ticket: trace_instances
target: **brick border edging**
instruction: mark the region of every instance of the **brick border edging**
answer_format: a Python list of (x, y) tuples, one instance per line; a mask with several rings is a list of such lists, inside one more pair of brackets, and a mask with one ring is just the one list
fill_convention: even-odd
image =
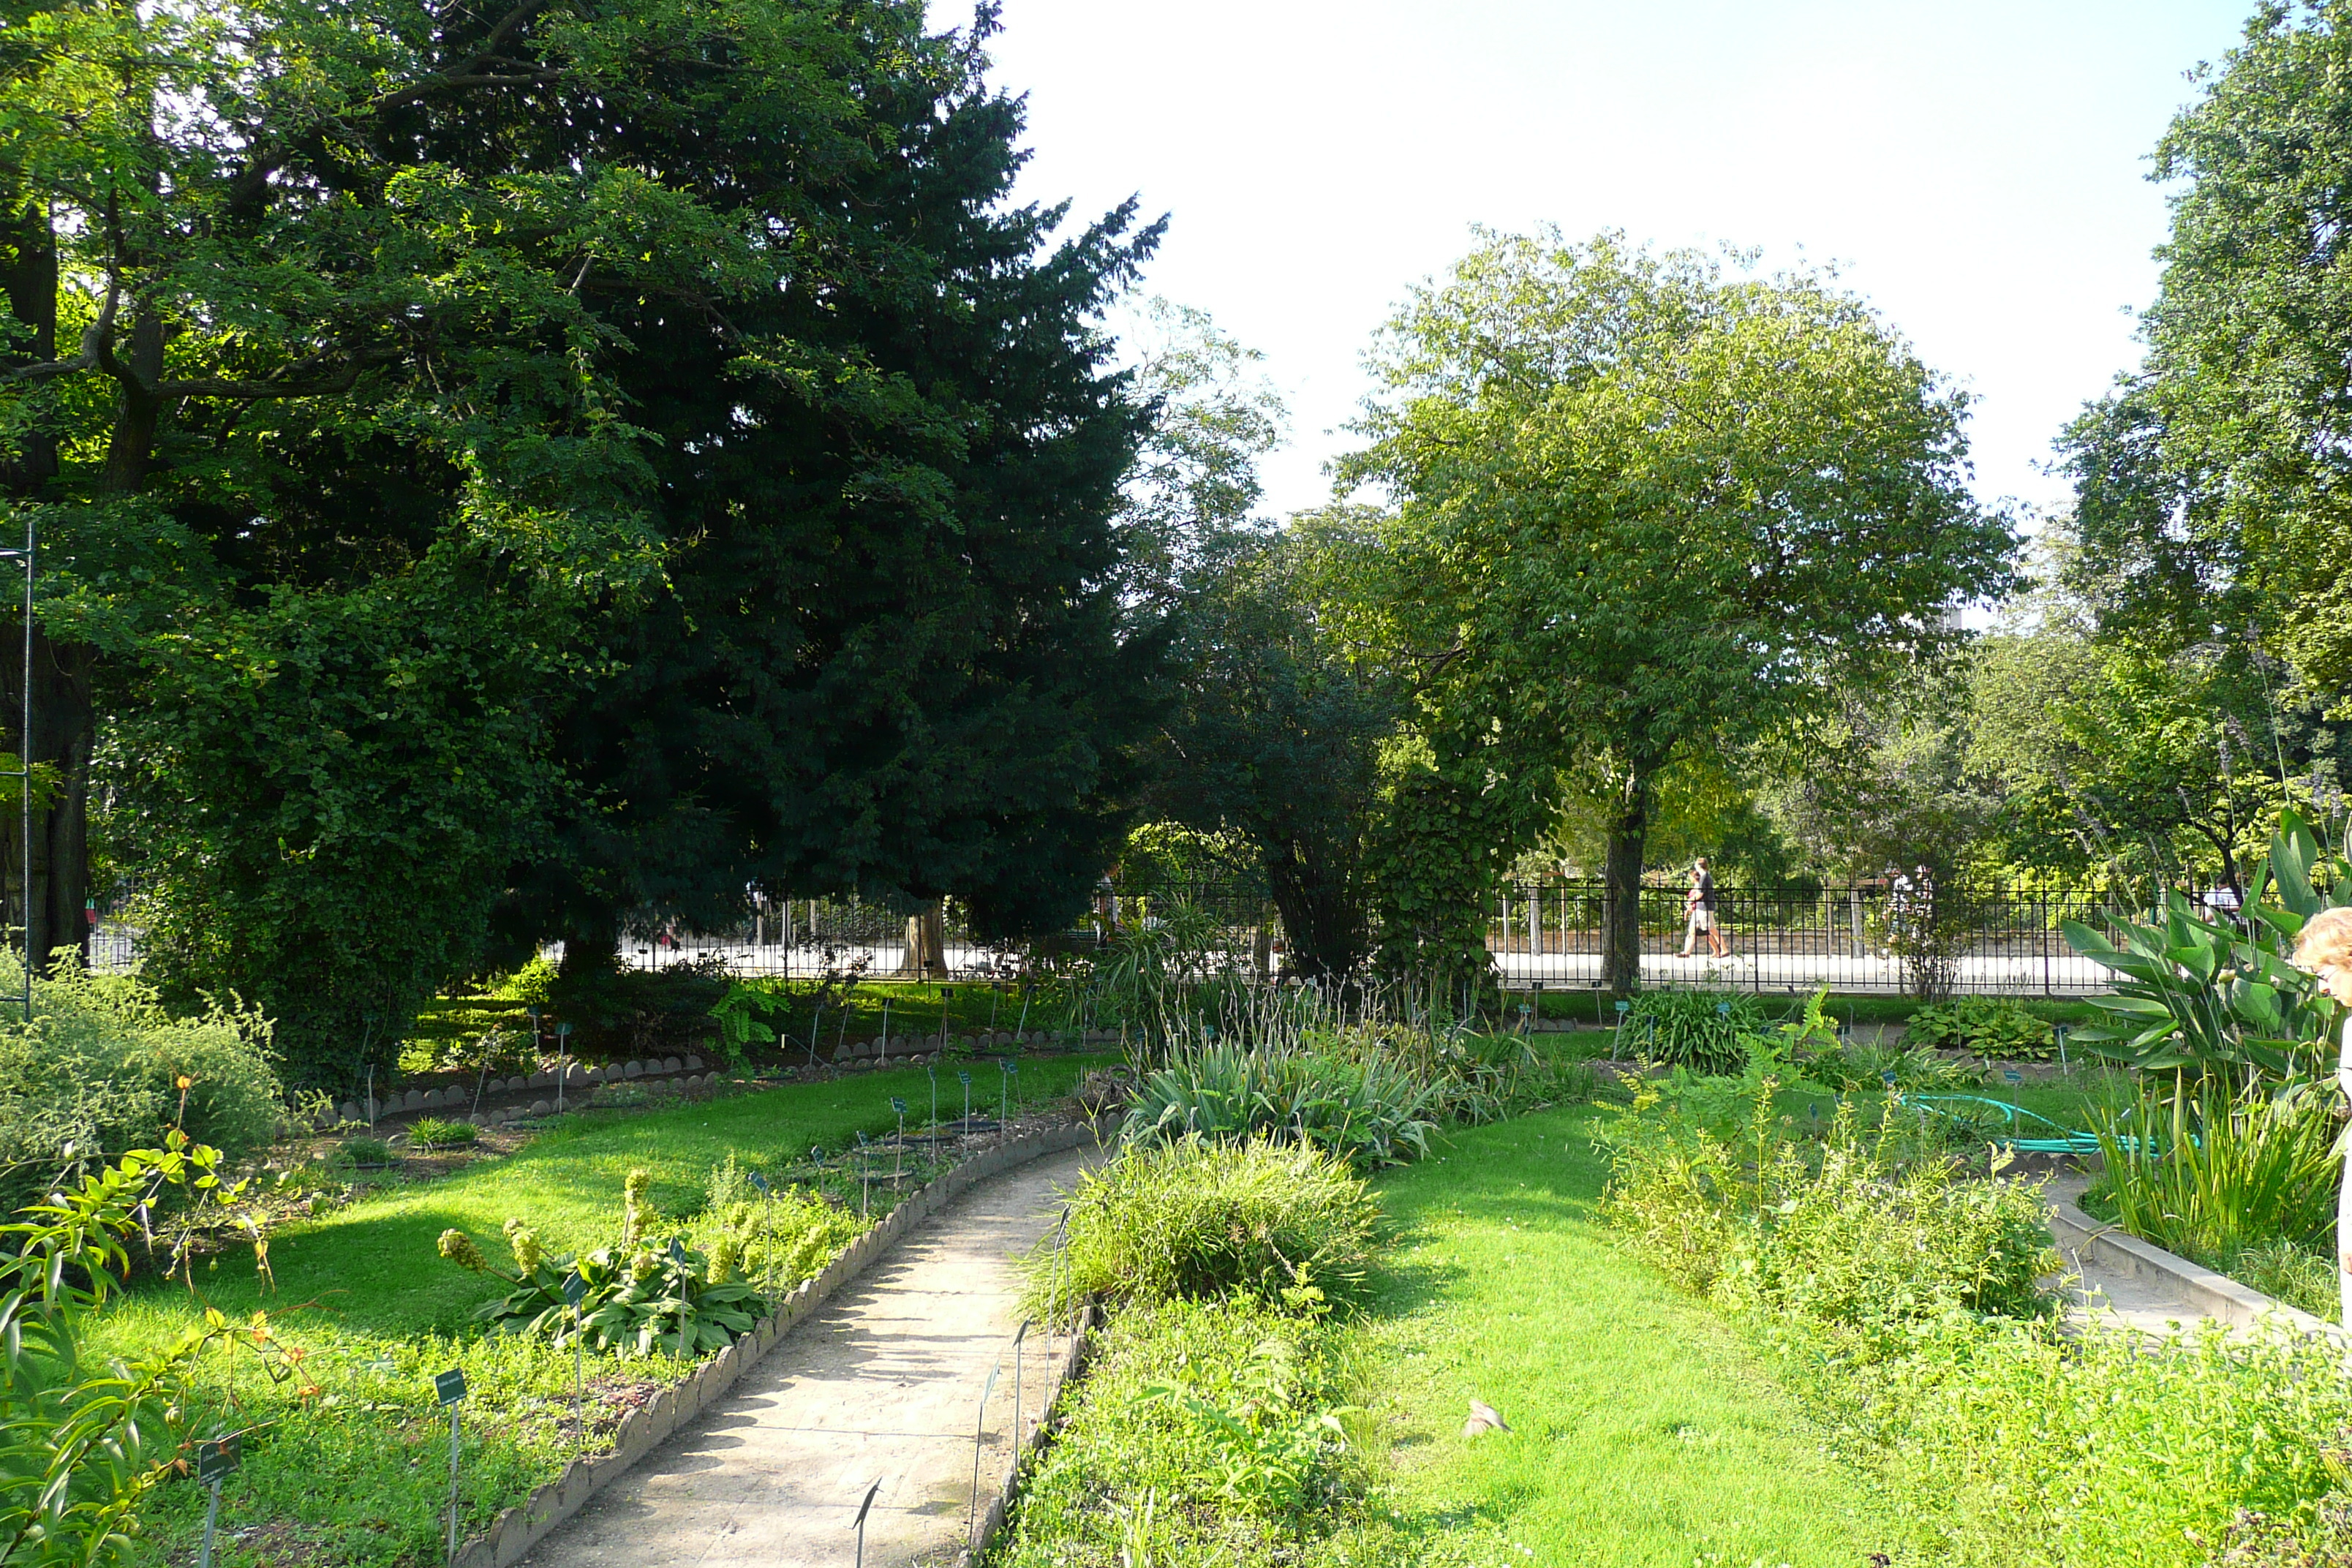
[(896, 1207), (890, 1216), (844, 1248), (824, 1269), (793, 1291), (770, 1317), (703, 1363), (693, 1374), (625, 1417), (614, 1433), (611, 1451), (593, 1458), (575, 1458), (557, 1479), (534, 1489), (524, 1501), (501, 1510), (483, 1532), (467, 1541), (450, 1568), (509, 1568), (590, 1500), (711, 1404), (788, 1332), (918, 1223), (977, 1183), (1017, 1164), (1098, 1141), (1098, 1129), (1093, 1123), (1078, 1122), (1000, 1145), (935, 1178)]
[(2298, 1337), (2326, 1337), (2343, 1348), (2352, 1349), (2352, 1333), (2169, 1252), (2120, 1228), (2094, 1219), (2066, 1198), (2051, 1198), (2049, 1227), (2060, 1247), (2096, 1257), (2102, 1265), (2124, 1275), (2161, 1280), (2208, 1317), (2232, 1326), (2254, 1329), (2269, 1326), (2290, 1331)]

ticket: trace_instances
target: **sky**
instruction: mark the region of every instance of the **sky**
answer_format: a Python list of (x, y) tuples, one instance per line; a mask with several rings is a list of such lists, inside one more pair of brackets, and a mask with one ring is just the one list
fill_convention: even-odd
[[(1256, 351), (1292, 409), (1292, 441), (1265, 466), (1268, 507), (1278, 515), (1329, 499), (1323, 464), (1353, 443), (1343, 427), (1366, 390), (1361, 353), (1407, 290), (1471, 248), (1473, 225), (1520, 231), (1549, 222), (1579, 237), (1607, 228), (1655, 246), (1759, 247), (1772, 262), (1834, 263), (1937, 370), (1971, 392), (1977, 493), (2033, 509), (2063, 505), (2064, 485), (2041, 470), (2064, 422), (2139, 358), (2131, 312), (2153, 298), (2168, 212), (2147, 160), (2167, 122), (2197, 91), (2183, 73), (2235, 45), (2252, 0), (1689, 0), (1674, 6), (1625, 0), (1003, 0), (994, 79), (1029, 100), (1024, 200), (1072, 200), (1076, 221), (1133, 195), (1171, 225), (1145, 291), (1202, 310)], [(934, 24), (957, 25), (970, 8), (933, 2)]]

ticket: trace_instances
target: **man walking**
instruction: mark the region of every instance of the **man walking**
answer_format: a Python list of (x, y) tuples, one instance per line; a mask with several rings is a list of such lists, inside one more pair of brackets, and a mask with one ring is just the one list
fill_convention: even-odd
[(1678, 956), (1691, 958), (1696, 939), (1703, 931), (1714, 957), (1720, 960), (1730, 955), (1720, 934), (1717, 914), (1715, 890), (1706, 858), (1700, 857), (1695, 860), (1685, 898), (1686, 928), (1685, 944)]

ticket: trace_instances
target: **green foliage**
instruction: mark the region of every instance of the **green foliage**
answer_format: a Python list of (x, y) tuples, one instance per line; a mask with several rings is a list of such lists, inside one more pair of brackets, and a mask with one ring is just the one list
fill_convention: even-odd
[(1349, 1367), (1330, 1327), (1244, 1300), (1139, 1304), (1117, 1314), (1103, 1331), (1086, 1379), (1066, 1399), (1066, 1424), (1023, 1483), (996, 1564), (1001, 1568), (1043, 1568), (1066, 1563), (1295, 1562), (1314, 1539), (1341, 1528), (1370, 1490), (1363, 1451), (1349, 1436), (1359, 1416), (1348, 1398)]
[[(1398, 804), (1410, 826), (1444, 830), (1434, 811), (1499, 814), (1513, 832), (1486, 834), (1444, 891), (1485, 894), (1496, 868), (1476, 857), (1526, 847), (1560, 782), (1607, 804), (1609, 878), (1619, 915), (1607, 934), (1606, 975), (1621, 994), (1637, 980), (1634, 899), (1657, 779), (1685, 748), (1737, 746), (1910, 668), (1951, 642), (1939, 611), (2011, 584), (2011, 534), (1968, 495), (1963, 395), (1938, 379), (1863, 302), (1816, 273), (1739, 276), (1696, 252), (1649, 253), (1607, 233), (1579, 246), (1548, 232), (1487, 237), (1437, 285), (1417, 290), (1386, 331), (1372, 362), (1381, 389), (1365, 419), (1371, 445), (1341, 464), (1342, 482), (1379, 482), (1401, 500), (1397, 517), (1382, 521), (1349, 631), (1399, 664), (1413, 660), (1426, 767)], [(1438, 913), (1404, 900), (1391, 906), (1410, 930)], [(1420, 877), (1396, 892), (1418, 900)]]
[(557, 967), (535, 952), (526, 963), (510, 973), (496, 977), (486, 988), (485, 994), (526, 1005), (544, 1005), (551, 1000), (558, 975)]
[(1735, 1072), (1748, 1060), (1747, 1038), (1769, 1026), (1760, 1001), (1747, 993), (1698, 990), (1655, 990), (1633, 995), (1619, 1037), (1619, 1048), (1642, 1059), (1704, 1073)]
[(2178, 890), (2168, 890), (2148, 922), (2117, 920), (2113, 941), (2074, 921), (2063, 924), (2070, 943), (2114, 973), (2113, 994), (2094, 998), (2105, 1016), (2074, 1035), (2086, 1047), (2148, 1072), (2187, 1068), (2280, 1075), (2310, 1070), (2328, 1054), (2326, 1044), (2341, 1009), (2290, 959), (2294, 939), (2309, 918), (2324, 908), (2352, 901), (2352, 872), (2337, 863), (2334, 891), (2325, 895), (2314, 889), (2314, 874), (2325, 868), (2312, 831), (2295, 813), (2286, 811), (2266, 857), (2251, 878), (2242, 925), (2204, 919)]
[[(204, 1351), (218, 1340), (247, 1340), (276, 1376), (288, 1370), (272, 1360), (266, 1318), (237, 1330), (215, 1312), (166, 1344), (134, 1358), (96, 1357), (86, 1349), (94, 1316), (131, 1266), (125, 1242), (146, 1227), (150, 1212), (168, 1194), (194, 1217), (237, 1196), (217, 1175), (220, 1154), (173, 1130), (163, 1149), (131, 1150), (84, 1174), (0, 1230), (0, 1532), (8, 1563), (59, 1567), (128, 1562), (144, 1503), (173, 1468), (187, 1430), (187, 1380)], [(175, 1266), (184, 1258), (184, 1228), (170, 1254)]]
[(1612, 1175), (1603, 1213), (1643, 1257), (1686, 1289), (1761, 1320), (1799, 1320), (1850, 1354), (1874, 1358), (1901, 1353), (1919, 1326), (1950, 1315), (2039, 1320), (2055, 1310), (2036, 1281), (2054, 1268), (2038, 1184), (1999, 1179), (1965, 1181), (1948, 1160), (1927, 1158), (1900, 1166), (1859, 1133), (1852, 1103), (1844, 1104), (1819, 1144), (1790, 1136), (1773, 1107), (1767, 1078), (1752, 1100), (1746, 1129), (1728, 1138), (1691, 1121), (1646, 1090), (1611, 1131)]
[(1996, 997), (1972, 994), (1930, 1005), (1911, 1015), (1905, 1043), (1919, 1050), (1960, 1049), (1991, 1060), (2046, 1061), (2055, 1059), (2056, 1048), (2053, 1026), (2015, 1003)]
[(2192, 1087), (2176, 1081), (2168, 1099), (2156, 1085), (2145, 1085), (2134, 1112), (2108, 1120), (2099, 1130), (2104, 1169), (2096, 1186), (2124, 1228), (2179, 1254), (2205, 1259), (2232, 1258), (2253, 1245), (2280, 1242), (2324, 1246), (2332, 1236), (2340, 1163), (2334, 1150), (2338, 1127), (2329, 1093), (2306, 1084), (2273, 1091), (2253, 1085), (2238, 1091), (2210, 1079)]
[(345, 1138), (337, 1147), (334, 1161), (338, 1166), (348, 1169), (376, 1168), (386, 1166), (394, 1162), (394, 1155), (388, 1142), (382, 1139), (365, 1136)]
[(688, 1223), (688, 1241), (709, 1257), (732, 1258), (731, 1273), (767, 1297), (780, 1298), (816, 1275), (869, 1226), (851, 1207), (797, 1187), (777, 1186), (761, 1194), (732, 1155), (712, 1171), (703, 1209)]
[[(646, 1172), (633, 1171), (626, 1188), (619, 1244), (579, 1254), (546, 1255), (534, 1230), (515, 1219), (505, 1227), (515, 1262), (512, 1274), (493, 1268), (468, 1235), (455, 1228), (443, 1232), (436, 1247), (442, 1257), (462, 1267), (506, 1280), (513, 1289), (477, 1308), (475, 1316), (498, 1331), (568, 1343), (576, 1337), (625, 1356), (660, 1353), (692, 1360), (723, 1348), (753, 1327), (766, 1308), (755, 1289), (733, 1276), (741, 1250), (731, 1236), (722, 1235), (712, 1256), (687, 1247), (682, 1237), (659, 1248), (646, 1239)], [(577, 1307), (567, 1300), (563, 1288), (575, 1278), (583, 1289)]]
[(2352, 29), (2340, 5), (2262, 5), (2220, 68), (2200, 70), (2200, 96), (2177, 116), (2158, 146), (2151, 175), (2174, 193), (2159, 293), (2139, 318), (2148, 352), (2141, 367), (2077, 420), (2066, 441), (2084, 546), (2072, 574), (2117, 638), (2164, 654), (2219, 640), (2259, 639), (2246, 653), (2288, 664), (2305, 691), (2332, 700), (2352, 670), (2345, 583), (2352, 545), (2338, 498), (2352, 439), (2352, 419), (2340, 396), (2340, 345), (2352, 315), (2330, 195), (2352, 171), (2352, 144), (2342, 132), (2352, 105)]
[(408, 1135), (411, 1146), (424, 1150), (436, 1150), (470, 1146), (478, 1141), (478, 1130), (469, 1123), (427, 1117), (420, 1119), (410, 1125)]
[(1130, 1303), (1244, 1294), (1296, 1310), (1313, 1311), (1359, 1297), (1365, 1285), (1380, 1218), (1376, 1199), (1343, 1160), (1324, 1150), (1262, 1140), (1223, 1144), (1189, 1136), (1167, 1143), (1128, 1147), (1110, 1164), (1083, 1178), (1070, 1205), (1066, 1277), (1048, 1244), (1028, 1262), (1026, 1294), (1034, 1310), (1043, 1311), (1073, 1295)]
[(1916, 1049), (1856, 1044), (1815, 1053), (1798, 1068), (1803, 1080), (1839, 1092), (1878, 1092), (1886, 1087), (1891, 1074), (1893, 1087), (1901, 1093), (1965, 1090), (1983, 1086), (1986, 1069)]
[(1362, 1172), (1426, 1155), (1442, 1103), (1438, 1087), (1379, 1049), (1353, 1061), (1311, 1038), (1297, 1044), (1271, 1041), (1253, 1047), (1232, 1040), (1180, 1049), (1168, 1065), (1144, 1077), (1130, 1094), (1121, 1138), (1129, 1144), (1167, 1143), (1195, 1138), (1223, 1143), (1268, 1139), (1303, 1140)]
[[(35, 1017), (28, 1030), (18, 1013), (0, 1003), (0, 1202), (14, 1207), (50, 1192), (58, 1181), (96, 1170), (131, 1149), (160, 1147), (174, 1126), (237, 1161), (273, 1141), (286, 1122), (268, 1021), (253, 1010), (211, 1003), (193, 1016), (175, 1017), (161, 1005), (153, 989), (134, 978), (95, 974), (68, 961), (35, 983)], [(20, 984), (21, 967), (0, 956), (0, 995)]]
[(1815, 1391), (1879, 1461), (1888, 1484), (1911, 1500), (1941, 1554), (1955, 1562), (2210, 1568), (2221, 1540), (2244, 1510), (2303, 1529), (2335, 1480), (2326, 1459), (2352, 1418), (2352, 1386), (2341, 1374), (2341, 1352), (2326, 1341), (2210, 1333), (2152, 1352), (2137, 1336), (2123, 1333), (2062, 1334), (2044, 1329), (1948, 1321), (1924, 1326), (1902, 1358), (1848, 1370), (1822, 1365)]

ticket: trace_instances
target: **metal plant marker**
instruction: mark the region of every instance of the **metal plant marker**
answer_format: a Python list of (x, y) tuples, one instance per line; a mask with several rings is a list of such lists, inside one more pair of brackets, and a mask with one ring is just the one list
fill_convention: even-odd
[(468, 1394), (462, 1368), (453, 1368), (436, 1375), (435, 1384), (437, 1398), (450, 1411), (450, 1483), (446, 1543), (447, 1560), (454, 1563), (458, 1547), (460, 1448), (460, 1426), (459, 1405)]
[(984, 1440), (984, 1421), (986, 1405), (1002, 1370), (1003, 1356), (1001, 1352), (985, 1382), (976, 1418), (975, 1440), (970, 1515), (968, 1519), (968, 1552), (976, 1551), (976, 1522), (982, 1450)]
[(198, 1568), (212, 1568), (217, 1520), (223, 1479), (240, 1464), (241, 1434), (233, 1433), (204, 1443), (197, 1451), (196, 1478), (209, 1489)]
[(959, 1068), (957, 1076), (963, 1090), (964, 1102), (963, 1118), (961, 1131), (966, 1136), (970, 1135), (971, 1076), (969, 1070)]
[(572, 1318), (575, 1346), (575, 1434), (584, 1437), (584, 1329), (581, 1309), (586, 1291), (583, 1279), (575, 1271), (566, 1276), (562, 1284), (562, 1293)]
[(893, 1188), (895, 1193), (901, 1185), (903, 1178), (904, 1128), (908, 1106), (903, 1098), (893, 1096), (890, 1100), (898, 1123), (897, 1139), (894, 1150)]
[(864, 1533), (867, 1514), (882, 1483), (878, 1478), (866, 1493), (856, 1516), (855, 1527), (856, 1531), (856, 1563), (858, 1568), (862, 1568), (863, 1559)]
[(1012, 1450), (1008, 1477), (1018, 1466), (1024, 1432), (1025, 1407), (1023, 1397), (1023, 1352), (1026, 1335), (1034, 1321), (1025, 1317), (1017, 1329), (1014, 1342), (1015, 1377), (1013, 1394), (1014, 1406), (1013, 1426)]

